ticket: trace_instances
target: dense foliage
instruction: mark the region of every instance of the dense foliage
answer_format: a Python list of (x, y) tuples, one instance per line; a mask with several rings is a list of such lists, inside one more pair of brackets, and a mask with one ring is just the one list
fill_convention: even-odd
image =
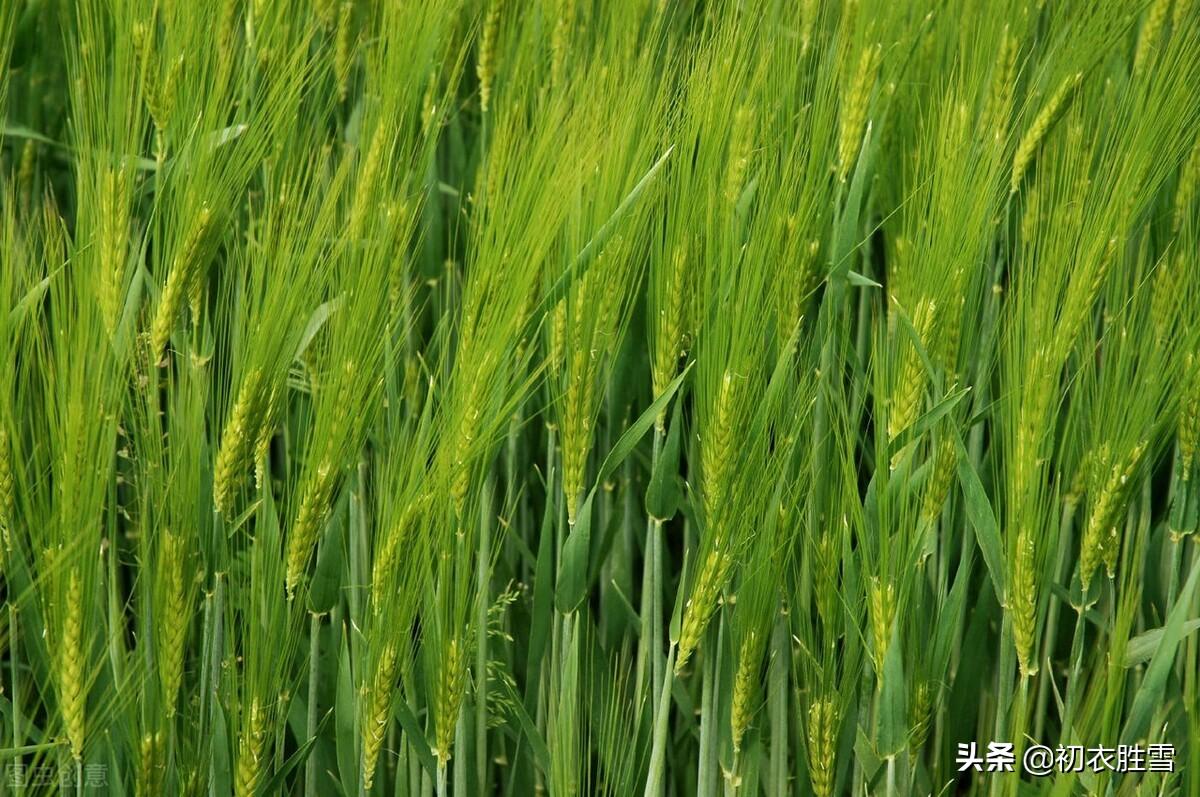
[[(0, 763), (13, 793), (401, 795), (1197, 795), (1200, 789), (1200, 560), (1195, 543), (1200, 507), (1200, 8), (1188, 0), (0, 0)], [(1173, 745), (1174, 772), (1117, 772), (1117, 763), (1036, 777), (1020, 770), (1030, 747)], [(1011, 743), (1015, 773), (961, 770), (964, 744)]]

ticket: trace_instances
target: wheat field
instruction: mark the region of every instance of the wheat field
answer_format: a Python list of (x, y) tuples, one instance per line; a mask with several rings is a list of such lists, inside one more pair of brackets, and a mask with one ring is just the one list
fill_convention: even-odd
[(0, 794), (658, 797), (1200, 795), (1200, 5), (1184, 0), (1, 0), (0, 10)]

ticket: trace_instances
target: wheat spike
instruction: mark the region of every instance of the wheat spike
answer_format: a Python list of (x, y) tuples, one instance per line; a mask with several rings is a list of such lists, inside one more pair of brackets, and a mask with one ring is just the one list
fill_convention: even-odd
[(367, 708), (363, 720), (362, 736), (363, 740), (363, 781), (365, 789), (369, 792), (372, 786), (379, 755), (391, 714), (393, 687), (395, 677), (396, 651), (394, 645), (388, 644), (381, 652), (372, 683), (363, 703)]
[(1076, 73), (1065, 78), (1035, 118), (1030, 127), (1022, 138), (1014, 155), (1010, 185), (1010, 193), (1016, 193), (1028, 168), (1045, 138), (1071, 95), (1082, 79), (1082, 73)]
[(550, 71), (551, 81), (551, 86), (560, 88), (563, 84), (563, 77), (573, 24), (574, 3), (567, 2), (559, 4), (558, 17), (551, 34), (551, 67)]
[(1020, 46), (1018, 39), (1011, 34), (1006, 24), (1002, 37), (1000, 53), (995, 63), (992, 82), (983, 112), (980, 118), (980, 129), (993, 131), (994, 142), (1001, 143), (1006, 137), (1011, 115), (1017, 63)]
[(11, 532), (13, 523), (15, 500), (14, 481), (12, 467), (12, 449), (8, 429), (0, 427), (0, 542), (3, 546), (5, 551), (11, 551)]
[(282, 413), (283, 395), (286, 389), (278, 385), (272, 385), (269, 392), (263, 417), (257, 433), (254, 451), (255, 484), (257, 489), (261, 489), (265, 481), (268, 456), (271, 442)]
[(936, 520), (943, 508), (953, 482), (957, 460), (957, 454), (953, 439), (946, 433), (939, 441), (934, 451), (934, 464), (922, 499), (921, 518), (928, 522)]
[(465, 652), (457, 639), (451, 639), (448, 644), (437, 688), (434, 695), (434, 719), (436, 747), (433, 752), (443, 767), (450, 760), (464, 683)]
[[(676, 245), (668, 261), (670, 269), (666, 296), (661, 297), (653, 342), (652, 386), (656, 397), (661, 395), (675, 376), (682, 353), (685, 321), (684, 316), (686, 304), (686, 279), (688, 264), (688, 246), (681, 242)], [(665, 410), (656, 421), (661, 432), (665, 425)]]
[(831, 698), (815, 701), (809, 708), (807, 722), (807, 748), (810, 780), (815, 797), (831, 797), (833, 790), (834, 765), (837, 741), (838, 709)]
[(1195, 212), (1196, 198), (1200, 188), (1200, 138), (1198, 138), (1181, 169), (1174, 200), (1173, 227), (1174, 233), (1178, 235), (1183, 227), (1186, 220)]
[(336, 16), (338, 11), (338, 6), (336, 0), (313, 0), (314, 15), (322, 27), (327, 30), (332, 28), (336, 20)]
[(157, 356), (165, 349), (184, 299), (184, 291), (189, 290), (196, 271), (200, 268), (201, 251), (213, 220), (212, 211), (205, 205), (198, 213), (190, 232), (172, 263), (152, 322), (150, 337), (152, 351)]
[(350, 0), (343, 0), (338, 10), (337, 25), (334, 47), (334, 71), (337, 82), (338, 96), (340, 101), (344, 102), (348, 96), (350, 71), (351, 71), (355, 31), (354, 30), (354, 3)]
[(164, 585), (165, 594), (162, 602), (161, 629), (159, 645), (159, 670), (166, 703), (166, 715), (169, 719), (175, 716), (182, 677), (188, 614), (185, 602), (184, 575), (184, 540), (182, 535), (165, 531), (163, 540), (162, 568), (159, 573)]
[(710, 551), (698, 573), (692, 593), (685, 605), (675, 669), (676, 674), (681, 673), (699, 644), (709, 621), (717, 608), (721, 590), (732, 566), (732, 558), (726, 553), (715, 549)]
[(1172, 16), (1172, 32), (1175, 33), (1184, 31), (1191, 15), (1193, 0), (1175, 0)]
[(249, 372), (243, 381), (228, 422), (223, 432), (220, 445), (214, 466), (213, 487), (215, 508), (224, 516), (229, 517), (233, 507), (233, 500), (247, 465), (254, 424), (259, 414), (262, 373), (259, 368)]
[(128, 171), (123, 165), (118, 168), (107, 168), (101, 180), (101, 192), (98, 248), (101, 260), (100, 293), (99, 300), (106, 330), (110, 336), (115, 332), (123, 307), (130, 210), (128, 199)]
[(1096, 473), (1106, 473), (1104, 481), (1095, 483), (1092, 510), (1081, 541), (1080, 558), (1080, 576), (1083, 589), (1087, 590), (1096, 569), (1103, 563), (1110, 578), (1115, 575), (1116, 558), (1119, 552), (1120, 533), (1119, 528), (1132, 479), (1146, 447), (1146, 443), (1139, 443), (1124, 463), (1110, 463), (1110, 456), (1107, 452), (1107, 445), (1103, 446), (1096, 462)]
[(296, 519), (288, 538), (286, 561), (286, 588), (289, 599), (294, 596), (296, 588), (304, 576), (311, 553), (316, 544), (318, 534), (328, 514), (328, 505), (333, 489), (334, 474), (329, 462), (323, 462), (306, 486)]
[(1142, 75), (1153, 57), (1161, 39), (1171, 4), (1171, 0), (1155, 0), (1149, 9), (1138, 35), (1132, 71), (1134, 76)]
[(584, 473), (591, 435), (591, 404), (592, 382), (589, 364), (592, 357), (591, 353), (581, 348), (574, 348), (569, 355), (567, 375), (568, 384), (562, 421), (563, 431), (562, 457), (563, 461), (563, 489), (566, 500), (569, 524), (574, 526), (583, 490)]
[(857, 68), (848, 84), (849, 88), (843, 98), (839, 123), (837, 175), (840, 181), (845, 182), (858, 157), (864, 131), (870, 99), (882, 58), (882, 46), (877, 44), (865, 47), (860, 55)]
[(1184, 395), (1179, 412), (1178, 431), (1178, 443), (1181, 465), (1181, 479), (1189, 482), (1196, 458), (1197, 448), (1200, 443), (1200, 359), (1190, 352), (1186, 357), (1185, 364), (1183, 386)]
[(724, 195), (727, 202), (732, 205), (737, 202), (742, 192), (753, 151), (753, 143), (755, 116), (753, 108), (748, 105), (742, 105), (735, 111), (732, 124), (732, 133), (730, 142)]
[[(451, 495), (457, 518), (462, 519), (466, 517), (466, 503), (471, 481), (473, 462), (473, 450), (483, 409), (481, 405), (481, 384), (479, 379), (472, 379), (468, 385), (452, 461)], [(480, 372), (485, 374), (491, 360), (491, 354), (484, 356)]]
[(480, 103), (480, 110), (484, 113), (488, 113), (495, 74), (495, 53), (499, 19), (499, 5), (494, 2), (487, 15), (484, 25), (476, 67), (477, 77), (479, 81)]
[(933, 701), (934, 689), (932, 684), (928, 681), (921, 681), (915, 688), (910, 709), (910, 725), (909, 748), (915, 754), (923, 748), (928, 737), (933, 713)]
[(72, 755), (78, 761), (82, 761), (85, 730), (85, 715), (86, 689), (83, 668), (85, 657), (83, 630), (83, 587), (79, 567), (75, 566), (71, 569), (68, 580), (62, 625), (58, 665), (60, 690), (61, 710)]
[(389, 132), (381, 125), (376, 125), (359, 169), (353, 201), (350, 211), (346, 239), (352, 243), (361, 242), (369, 213), (378, 199), (377, 188), (386, 159), (389, 142)]
[(157, 731), (152, 733), (148, 732), (143, 735), (140, 745), (136, 784), (136, 794), (140, 797), (155, 797), (162, 794), (162, 786), (164, 741), (162, 733)]
[(761, 664), (760, 659), (762, 646), (757, 631), (750, 629), (740, 647), (731, 702), (730, 719), (734, 752), (741, 751), (741, 743), (745, 732), (749, 725), (753, 712), (752, 705), (756, 692)]
[(883, 663), (886, 657), (891, 638), (895, 612), (896, 598), (895, 588), (890, 580), (884, 582), (878, 577), (874, 577), (870, 591), (870, 608), (872, 637), (876, 661), (877, 675), (877, 684), (882, 690), (883, 682)]
[(1027, 677), (1035, 675), (1038, 670), (1033, 654), (1037, 596), (1035, 544), (1033, 534), (1023, 528), (1018, 534), (1012, 570), (1012, 578), (1007, 598), (1015, 647), (1022, 676)]
[(707, 520), (717, 536), (721, 533), (721, 514), (725, 506), (730, 476), (729, 467), (734, 441), (734, 414), (736, 382), (732, 373), (727, 370), (723, 375), (713, 411), (711, 425), (706, 427), (701, 447), (701, 465), (703, 473), (704, 497), (703, 504)]
[(267, 712), (261, 707), (260, 700), (256, 697), (252, 699), (246, 723), (239, 741), (235, 782), (235, 794), (239, 797), (253, 797), (257, 789), (262, 775), (265, 752), (267, 728)]
[[(916, 420), (920, 409), (926, 378), (923, 365), (915, 346), (911, 341), (904, 345), (902, 357), (892, 406), (888, 416), (888, 428), (889, 438), (893, 441)], [(913, 327), (922, 343), (930, 338), (935, 311), (934, 301), (923, 297), (915, 309), (913, 320)]]

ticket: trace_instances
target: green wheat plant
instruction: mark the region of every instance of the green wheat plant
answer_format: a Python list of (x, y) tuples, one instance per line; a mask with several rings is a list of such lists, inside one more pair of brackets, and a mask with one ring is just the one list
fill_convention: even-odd
[(691, 797), (1200, 795), (1200, 97), (1200, 6), (1191, 1), (743, 0), (9, 0), (0, 4), (0, 795), (407, 797), (498, 795)]

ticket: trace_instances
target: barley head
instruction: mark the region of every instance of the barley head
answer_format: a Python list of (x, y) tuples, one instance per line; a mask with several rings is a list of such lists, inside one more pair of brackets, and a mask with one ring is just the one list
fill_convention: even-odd
[(1196, 199), (1200, 191), (1200, 138), (1198, 138), (1186, 160), (1181, 168), (1174, 198), (1173, 229), (1174, 233), (1178, 235), (1187, 219), (1195, 212)]
[(810, 779), (815, 797), (830, 797), (833, 793), (833, 784), (839, 713), (833, 699), (827, 698), (816, 701), (809, 707), (807, 721), (807, 748)]
[(922, 500), (921, 516), (927, 523), (937, 519), (944, 506), (954, 478), (957, 456), (953, 438), (947, 433), (938, 442), (933, 453), (933, 465)]
[(1036, 674), (1038, 669), (1034, 655), (1034, 644), (1037, 592), (1035, 546), (1034, 536), (1028, 529), (1022, 529), (1018, 534), (1011, 572), (1012, 576), (1007, 599), (1007, 608), (1010, 614), (1013, 637), (1022, 676), (1029, 677)]
[(171, 264), (151, 326), (150, 338), (152, 350), (156, 356), (162, 353), (166, 346), (185, 297), (184, 292), (190, 289), (196, 273), (201, 267), (201, 251), (213, 220), (211, 210), (206, 206), (201, 208), (181, 248)]
[(278, 385), (272, 385), (270, 389), (263, 414), (262, 421), (257, 432), (253, 459), (255, 470), (255, 486), (261, 490), (265, 480), (267, 461), (271, 442), (282, 411), (283, 398), (286, 388)]
[(162, 544), (162, 561), (158, 576), (162, 581), (164, 596), (161, 604), (159, 648), (159, 671), (166, 704), (166, 715), (169, 719), (175, 716), (182, 676), (189, 613), (186, 605), (184, 564), (185, 552), (184, 537), (180, 534), (165, 531)]
[(559, 8), (559, 14), (551, 34), (551, 66), (550, 73), (552, 87), (562, 87), (565, 63), (570, 45), (570, 39), (573, 22), (573, 12), (575, 7), (573, 3), (560, 3)]
[[(910, 341), (903, 344), (903, 352), (892, 403), (888, 418), (888, 431), (890, 440), (894, 440), (917, 419), (920, 409), (926, 378), (923, 364), (915, 347)], [(912, 321), (918, 337), (923, 342), (929, 340), (935, 312), (935, 303), (926, 297), (917, 304)]]
[(923, 680), (917, 684), (914, 690), (912, 702), (910, 706), (910, 723), (909, 749), (915, 753), (919, 751), (925, 744), (929, 733), (933, 712), (934, 685), (930, 681)]
[(239, 797), (251, 797), (255, 794), (262, 776), (266, 753), (267, 713), (256, 696), (251, 702), (249, 710), (238, 746), (235, 785), (235, 794)]
[(165, 764), (163, 757), (165, 746), (162, 732), (148, 732), (143, 735), (140, 746), (136, 783), (136, 794), (140, 797), (155, 797), (163, 793), (162, 783)]
[(1017, 193), (1024, 175), (1049, 131), (1069, 98), (1082, 79), (1082, 73), (1076, 73), (1065, 78), (1048, 100), (1020, 141), (1014, 156), (1010, 186), (1010, 193)]
[(577, 347), (569, 354), (567, 378), (568, 383), (562, 422), (563, 489), (566, 500), (569, 524), (573, 526), (583, 493), (584, 472), (591, 441), (591, 396), (593, 389), (589, 363), (593, 354)]
[(860, 55), (856, 69), (851, 79), (846, 84), (849, 88), (843, 96), (840, 112), (839, 126), (837, 174), (840, 181), (845, 182), (859, 154), (871, 95), (882, 59), (882, 45), (867, 45)]
[(294, 596), (296, 588), (304, 577), (311, 554), (316, 545), (318, 536), (326, 521), (337, 475), (334, 463), (326, 456), (320, 462), (314, 473), (308, 477), (296, 518), (288, 538), (286, 557), (286, 588), (289, 599)]
[(1144, 73), (1159, 45), (1172, 0), (1156, 0), (1150, 6), (1145, 19), (1140, 29), (1136, 44), (1133, 66), (1133, 74), (1136, 78)]
[(130, 214), (128, 195), (128, 169), (123, 165), (117, 168), (106, 168), (101, 181), (101, 192), (98, 248), (101, 260), (99, 301), (102, 315), (108, 335), (113, 334), (119, 321), (123, 306)]
[(1183, 395), (1179, 412), (1178, 429), (1178, 443), (1181, 465), (1181, 480), (1190, 481), (1193, 466), (1196, 461), (1197, 446), (1200, 442), (1200, 358), (1189, 352), (1185, 361), (1184, 378), (1182, 382)]
[(480, 101), (480, 110), (484, 113), (488, 113), (495, 75), (495, 52), (499, 21), (499, 4), (494, 2), (487, 15), (484, 25), (476, 67), (477, 77), (479, 81)]
[(261, 405), (262, 371), (254, 368), (244, 378), (228, 422), (223, 432), (220, 445), (214, 466), (213, 487), (215, 508), (225, 517), (229, 517), (233, 509), (233, 502), (243, 474), (248, 466), (248, 460), (251, 455), (250, 447)]
[(895, 588), (890, 579), (885, 582), (874, 576), (870, 590), (870, 607), (872, 638), (876, 663), (878, 687), (883, 688), (883, 664), (886, 657), (891, 638), (896, 604)]
[(354, 3), (350, 0), (343, 0), (339, 8), (333, 54), (334, 60), (333, 66), (337, 85), (339, 100), (344, 102), (348, 94), (350, 73), (351, 72), (354, 42), (356, 34), (354, 27)]
[(315, 17), (323, 28), (328, 29), (332, 28), (335, 22), (338, 9), (336, 0), (313, 0), (314, 14)]
[(463, 647), (456, 638), (449, 641), (434, 696), (434, 721), (436, 749), (433, 751), (442, 767), (451, 759), (455, 728), (460, 710), (465, 678), (466, 657)]
[(390, 718), (395, 677), (396, 651), (394, 644), (388, 643), (380, 654), (370, 688), (363, 703), (367, 708), (363, 718), (362, 738), (363, 742), (362, 763), (364, 788), (369, 792), (372, 786), (379, 755)]
[(38, 143), (32, 139), (28, 139), (23, 146), (16, 181), (19, 188), (20, 207), (27, 210), (31, 205), (33, 197), (34, 185), (38, 147)]
[(1003, 34), (1000, 52), (994, 66), (993, 78), (987, 99), (980, 120), (980, 129), (993, 131), (994, 140), (998, 143), (1005, 140), (1012, 110), (1013, 92), (1015, 86), (1017, 59), (1020, 47), (1019, 41), (1011, 32), (1006, 24)]
[(1110, 463), (1110, 457), (1104, 452), (1098, 461), (1105, 470), (1098, 469), (1104, 476), (1104, 482), (1098, 482), (1093, 492), (1093, 506), (1081, 541), (1080, 562), (1080, 574), (1082, 586), (1086, 592), (1095, 571), (1102, 562), (1105, 566), (1107, 574), (1111, 579), (1115, 574), (1116, 561), (1120, 546), (1120, 526), (1131, 482), (1146, 447), (1144, 442), (1136, 446), (1125, 462)]
[[(668, 258), (669, 271), (666, 295), (661, 297), (655, 327), (652, 373), (652, 386), (656, 397), (662, 394), (676, 374), (684, 343), (686, 292), (686, 280), (688, 265), (688, 248), (686, 242), (679, 242)], [(661, 431), (665, 422), (665, 411), (657, 420)]]
[(733, 374), (727, 370), (723, 376), (711, 417), (711, 423), (704, 428), (700, 452), (704, 486), (703, 503), (707, 522), (718, 534), (721, 530), (721, 514), (724, 510), (730, 482), (732, 475), (729, 468), (734, 444), (734, 418), (737, 384)]
[(1193, 0), (1176, 0), (1172, 15), (1172, 25), (1173, 33), (1181, 33), (1187, 28), (1183, 27), (1188, 24), (1193, 4)]
[(377, 124), (373, 131), (362, 162), (359, 167), (354, 195), (349, 213), (346, 240), (355, 245), (361, 241), (369, 214), (378, 200), (377, 188), (380, 181), (381, 172), (387, 160), (387, 152), (390, 141), (388, 128), (381, 124)]
[(761, 666), (760, 658), (762, 645), (756, 630), (750, 629), (740, 647), (734, 681), (730, 719), (734, 752), (741, 750), (741, 742), (745, 731), (748, 727), (753, 713), (753, 704), (756, 694)]
[(451, 495), (457, 518), (464, 519), (466, 515), (466, 503), (471, 481), (472, 461), (472, 447), (476, 438), (482, 412), (479, 380), (473, 380), (468, 387), (463, 413), (459, 420), (461, 425), (458, 435), (453, 456), (451, 480)]
[(11, 550), (11, 540), (10, 536), (13, 524), (15, 499), (14, 481), (12, 467), (12, 449), (8, 429), (0, 426), (0, 545), (3, 545), (5, 551)]
[(674, 670), (677, 675), (683, 671), (691, 656), (699, 645), (709, 621), (717, 609), (720, 595), (732, 566), (732, 559), (728, 553), (713, 548), (706, 557), (696, 579), (692, 593), (685, 605), (676, 661)]
[(748, 105), (742, 105), (734, 113), (724, 194), (727, 202), (731, 205), (735, 204), (741, 196), (754, 146), (754, 130), (755, 116), (753, 108)]
[(79, 569), (76, 565), (70, 571), (65, 599), (58, 659), (58, 668), (61, 710), (72, 755), (78, 761), (82, 761), (85, 729), (86, 683), (83, 669), (86, 653), (84, 647), (83, 624), (83, 586)]

